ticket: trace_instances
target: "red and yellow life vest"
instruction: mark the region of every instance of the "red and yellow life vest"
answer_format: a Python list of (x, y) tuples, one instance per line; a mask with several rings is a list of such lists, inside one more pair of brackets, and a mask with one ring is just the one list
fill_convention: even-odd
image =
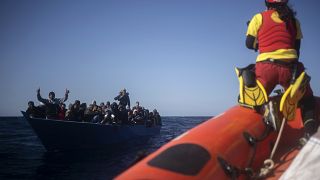
[(272, 10), (269, 10), (262, 13), (261, 12), (262, 18), (262, 24), (260, 29), (258, 33), (259, 51), (261, 53), (270, 52), (275, 51), (279, 49), (295, 49), (295, 41), (297, 33), (296, 27), (294, 21), (292, 21), (287, 24), (283, 21), (279, 22), (275, 22), (272, 18), (272, 14), (276, 11)]

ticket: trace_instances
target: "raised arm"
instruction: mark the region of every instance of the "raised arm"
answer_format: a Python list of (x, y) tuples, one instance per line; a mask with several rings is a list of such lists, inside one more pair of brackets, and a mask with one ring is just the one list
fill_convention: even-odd
[(37, 91), (37, 97), (38, 101), (43, 103), (46, 104), (48, 103), (48, 100), (47, 99), (43, 99), (40, 94), (40, 88), (38, 88)]
[(59, 100), (61, 104), (62, 103), (65, 102), (66, 100), (67, 102), (69, 91), (70, 90), (66, 89), (65, 94), (65, 96)]
[(128, 92), (127, 95), (127, 99), (129, 110), (131, 106), (130, 105), (130, 100)]
[(115, 97), (114, 100), (118, 100), (119, 102), (121, 95), (119, 95)]

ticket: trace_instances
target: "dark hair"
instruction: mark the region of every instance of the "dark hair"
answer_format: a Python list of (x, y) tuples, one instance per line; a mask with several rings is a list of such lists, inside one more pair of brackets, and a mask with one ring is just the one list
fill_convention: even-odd
[(33, 101), (29, 101), (28, 104), (29, 105), (30, 105), (34, 106), (34, 102)]
[(80, 106), (80, 101), (79, 100), (75, 100), (75, 103), (73, 104), (76, 104)]
[(271, 8), (278, 12), (280, 19), (286, 23), (288, 25), (289, 22), (291, 21), (295, 21), (296, 12), (286, 3), (269, 3), (265, 1), (266, 6), (269, 8)]
[(50, 93), (49, 91), (49, 97), (51, 94), (54, 98), (55, 96), (55, 94), (52, 90)]

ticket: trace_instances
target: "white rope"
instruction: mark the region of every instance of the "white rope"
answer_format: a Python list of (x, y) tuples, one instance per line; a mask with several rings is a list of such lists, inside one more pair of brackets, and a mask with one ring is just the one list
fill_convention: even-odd
[(276, 151), (280, 141), (280, 137), (281, 138), (284, 127), (285, 121), (286, 123), (286, 118), (283, 118), (282, 122), (277, 138), (274, 146), (270, 155), (269, 159), (266, 159), (264, 162), (264, 168), (263, 166), (260, 170), (259, 177), (262, 178), (260, 177), (265, 177), (273, 170), (274, 166), (274, 161), (272, 159), (275, 153), (275, 151)]
[(271, 159), (272, 159), (277, 148), (280, 141), (280, 137), (281, 138), (284, 127), (284, 123), (285, 125), (286, 120), (287, 119), (283, 118), (280, 130), (279, 129), (279, 133), (275, 144), (271, 153), (270, 158)]

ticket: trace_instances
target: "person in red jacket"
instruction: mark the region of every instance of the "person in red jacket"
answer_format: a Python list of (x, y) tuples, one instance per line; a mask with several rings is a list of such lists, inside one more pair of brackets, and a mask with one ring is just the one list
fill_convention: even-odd
[(58, 119), (61, 120), (65, 120), (66, 110), (67, 112), (66, 105), (64, 103), (60, 103), (59, 106), (58, 115)]
[[(246, 43), (247, 48), (260, 51), (258, 56), (257, 56), (255, 68), (256, 79), (261, 82), (266, 91), (269, 95), (275, 87), (279, 84), (285, 89), (289, 87), (293, 79), (297, 78), (305, 69), (303, 63), (299, 62), (300, 46), (302, 35), (299, 20), (295, 17), (296, 13), (288, 5), (288, 0), (265, 0), (265, 3), (267, 10), (255, 15), (248, 24)], [(315, 102), (312, 90), (308, 82), (305, 93), (299, 104), (302, 110), (302, 117), (305, 129), (305, 135), (307, 138), (317, 131), (318, 123), (314, 117), (314, 110)]]

